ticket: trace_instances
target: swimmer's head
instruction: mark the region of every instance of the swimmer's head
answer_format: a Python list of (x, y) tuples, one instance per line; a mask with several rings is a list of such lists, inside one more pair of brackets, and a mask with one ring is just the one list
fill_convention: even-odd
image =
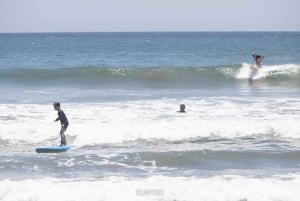
[(180, 111), (178, 112), (185, 112), (185, 104), (181, 104), (180, 107)]

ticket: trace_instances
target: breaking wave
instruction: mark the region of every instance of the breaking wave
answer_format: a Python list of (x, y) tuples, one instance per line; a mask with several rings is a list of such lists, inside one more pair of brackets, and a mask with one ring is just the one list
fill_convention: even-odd
[[(153, 87), (157, 86), (166, 87), (190, 87), (213, 86), (220, 86), (234, 84), (242, 82), (248, 79), (251, 73), (250, 68), (250, 64), (244, 63), (239, 65), (216, 66), (204, 67), (180, 67), (142, 68), (129, 68), (99, 67), (58, 68), (52, 69), (4, 69), (0, 70), (0, 81), (15, 83), (27, 83), (52, 84), (57, 82), (66, 84), (79, 85), (86, 85), (91, 86), (95, 85), (108, 86), (114, 85), (119, 86), (133, 85), (138, 86), (146, 86)], [(300, 86), (300, 64), (286, 64), (282, 65), (265, 66), (252, 78), (261, 83), (267, 83), (269, 82), (276, 85)]]

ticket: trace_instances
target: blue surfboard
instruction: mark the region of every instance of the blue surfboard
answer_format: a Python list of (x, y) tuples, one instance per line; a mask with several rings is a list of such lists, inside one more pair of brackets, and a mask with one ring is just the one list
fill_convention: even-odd
[(37, 153), (56, 153), (63, 152), (68, 150), (73, 146), (69, 145), (65, 145), (67, 146), (55, 146), (41, 147), (37, 147), (36, 150)]

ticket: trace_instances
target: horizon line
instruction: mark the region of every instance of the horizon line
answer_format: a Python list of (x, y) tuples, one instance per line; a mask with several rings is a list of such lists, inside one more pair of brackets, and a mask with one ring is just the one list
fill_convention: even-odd
[(231, 31), (220, 31), (222, 30), (215, 31), (217, 30), (213, 31), (207, 30), (209, 31), (40, 31), (16, 32), (0, 32), (0, 34), (27, 34), (52, 33), (271, 33), (286, 32), (295, 33), (300, 32), (300, 30), (296, 31), (297, 30), (283, 30), (273, 31), (275, 30), (269, 31), (262, 30), (256, 31), (243, 31), (239, 30)]

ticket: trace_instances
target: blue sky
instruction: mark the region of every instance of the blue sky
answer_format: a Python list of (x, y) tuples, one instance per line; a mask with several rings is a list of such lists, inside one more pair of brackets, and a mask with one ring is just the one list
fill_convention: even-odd
[(300, 31), (300, 0), (251, 0), (247, 1), (243, 0), (0, 0), (0, 32), (81, 32), (148, 31)]

